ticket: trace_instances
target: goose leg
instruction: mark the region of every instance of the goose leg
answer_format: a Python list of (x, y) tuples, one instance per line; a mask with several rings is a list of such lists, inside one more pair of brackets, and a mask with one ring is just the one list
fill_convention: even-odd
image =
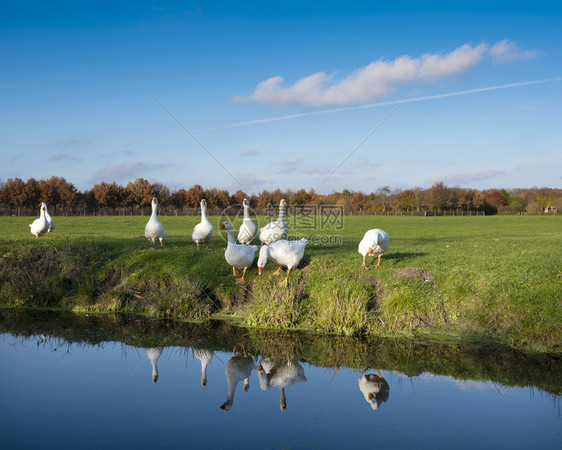
[(200, 250), (199, 244), (200, 243), (196, 242), (197, 248), (198, 253)]
[(282, 285), (286, 287), (288, 285), (288, 281), (290, 272), (290, 269), (288, 269), (287, 272), (287, 276), (284, 281)]
[(246, 267), (245, 269), (244, 267), (242, 277), (238, 279), (235, 280), (236, 283), (241, 285), (244, 284), (244, 279), (246, 271)]
[(273, 271), (273, 275), (279, 276), (277, 275), (280, 275), (283, 271), (282, 272), (282, 267), (280, 264), (279, 267), (274, 273)]
[(233, 276), (235, 276), (235, 277), (239, 274), (238, 271), (237, 271), (235, 266), (233, 266)]
[(163, 239), (161, 238), (159, 239), (161, 247), (163, 247)]
[(362, 267), (368, 270), (369, 270), (369, 269), (366, 264), (366, 255), (364, 255), (363, 258)]
[(379, 254), (378, 257), (378, 262), (377, 266), (379, 267), (381, 266), (380, 262), (381, 260), (381, 256), (383, 255)]

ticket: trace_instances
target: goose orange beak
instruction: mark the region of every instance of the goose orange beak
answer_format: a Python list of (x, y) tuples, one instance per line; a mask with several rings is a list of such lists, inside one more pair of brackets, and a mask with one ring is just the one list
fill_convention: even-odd
[(225, 222), (221, 223), (220, 227), (221, 229), (225, 229), (225, 223), (223, 223)]
[(373, 248), (369, 248), (368, 251), (369, 256), (371, 256), (373, 253)]
[(262, 267), (258, 267), (258, 274), (261, 275), (263, 270), (263, 268)]

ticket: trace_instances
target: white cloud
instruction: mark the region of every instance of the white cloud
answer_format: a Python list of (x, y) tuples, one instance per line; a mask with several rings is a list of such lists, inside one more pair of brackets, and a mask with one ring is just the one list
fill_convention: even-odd
[(490, 48), (489, 52), (494, 62), (499, 63), (504, 63), (529, 60), (537, 56), (541, 53), (538, 49), (533, 51), (527, 50), (521, 51), (521, 50), (516, 43), (504, 40), (496, 43)]
[(257, 155), (257, 151), (253, 149), (248, 149), (241, 153), (240, 152), (240, 156), (245, 157), (249, 156), (253, 156)]
[(145, 163), (137, 161), (132, 162), (128, 162), (117, 165), (108, 166), (105, 168), (99, 171), (93, 176), (97, 183), (99, 180), (120, 182), (125, 181), (129, 181), (140, 176), (145, 172), (150, 173), (155, 169), (166, 166), (161, 164), (153, 165), (149, 165)]
[(448, 53), (428, 53), (416, 58), (404, 55), (392, 60), (380, 59), (356, 70), (342, 80), (332, 82), (336, 75), (323, 72), (315, 73), (300, 79), (292, 85), (284, 86), (285, 80), (279, 75), (260, 82), (254, 92), (247, 96), (239, 95), (233, 98), (234, 102), (247, 103), (251, 102), (263, 103), (278, 107), (292, 106), (296, 105), (318, 107), (351, 105), (387, 96), (393, 93), (402, 86), (412, 82), (431, 81), (463, 74), (475, 68), (489, 52), (495, 62), (508, 62), (528, 59), (539, 54), (535, 51), (522, 51), (513, 43), (505, 40), (494, 44), (491, 49), (486, 43), (475, 46), (465, 44)]

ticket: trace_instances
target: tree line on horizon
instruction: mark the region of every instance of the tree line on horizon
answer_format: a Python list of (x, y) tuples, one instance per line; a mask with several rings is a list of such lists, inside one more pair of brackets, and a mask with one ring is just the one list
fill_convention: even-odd
[(525, 213), (534, 214), (548, 212), (556, 213), (562, 206), (562, 189), (532, 187), (527, 189), (496, 189), (480, 190), (446, 186), (441, 182), (435, 183), (432, 187), (425, 189), (419, 187), (393, 190), (386, 185), (370, 193), (346, 190), (319, 195), (314, 189), (284, 190), (264, 190), (254, 195), (239, 190), (231, 194), (227, 189), (205, 188), (197, 184), (186, 189), (182, 188), (172, 191), (162, 183), (152, 183), (141, 177), (123, 186), (116, 183), (101, 182), (82, 192), (62, 177), (54, 176), (44, 180), (11, 178), (6, 181), (0, 180), (0, 207), (3, 215), (35, 215), (40, 202), (46, 202), (52, 214), (77, 215), (110, 214), (145, 214), (148, 210), (153, 196), (158, 197), (160, 211), (166, 214), (195, 213), (201, 200), (205, 198), (211, 210), (242, 204), (243, 198), (248, 198), (251, 207), (259, 212), (278, 205), (283, 197), (289, 205), (338, 205), (347, 213), (363, 213), (396, 211), (435, 212), (483, 212), (487, 214), (506, 213)]

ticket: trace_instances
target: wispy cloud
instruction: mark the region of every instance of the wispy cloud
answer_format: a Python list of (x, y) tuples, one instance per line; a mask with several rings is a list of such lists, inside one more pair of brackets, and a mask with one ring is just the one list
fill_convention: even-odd
[(62, 139), (58, 141), (55, 143), (55, 147), (61, 150), (66, 150), (77, 147), (81, 146), (90, 142), (88, 138), (82, 137), (74, 138), (76, 137), (69, 137), (71, 138)]
[(257, 155), (258, 152), (256, 150), (252, 149), (248, 149), (239, 154), (241, 155), (239, 156), (246, 157), (253, 156)]
[[(222, 126), (208, 129), (206, 130), (212, 130), (245, 126), (271, 122), (289, 120), (310, 116), (364, 109), (401, 104), (404, 100), (389, 101), (372, 103), (355, 106), (342, 107), (338, 108), (331, 108), (292, 114), (271, 117), (227, 124)], [(526, 81), (466, 90), (459, 91), (420, 97), (413, 97), (404, 101), (406, 103), (439, 99), (485, 92), (547, 83), (562, 81), (562, 76), (548, 79)]]
[(111, 181), (126, 181), (142, 176), (143, 173), (152, 173), (156, 169), (167, 166), (163, 164), (151, 164), (151, 165), (138, 161), (128, 162), (117, 165), (108, 166), (94, 174), (94, 179), (98, 181), (100, 180)]
[(277, 163), (278, 170), (277, 173), (280, 174), (285, 174), (294, 173), (300, 170), (303, 166), (303, 158), (298, 158), (293, 160), (284, 160)]
[(497, 63), (506, 63), (520, 61), (525, 61), (536, 57), (542, 53), (538, 50), (521, 50), (516, 43), (506, 40), (498, 42), (491, 47), (489, 51), (493, 61)]
[(335, 73), (318, 72), (305, 77), (288, 86), (284, 86), (285, 81), (282, 76), (275, 76), (260, 82), (253, 93), (247, 96), (239, 95), (233, 98), (233, 102), (246, 103), (263, 103), (278, 107), (297, 106), (318, 107), (351, 105), (387, 96), (395, 92), (403, 85), (424, 80), (431, 81), (466, 73), (476, 67), (489, 52), (495, 62), (508, 62), (529, 59), (537, 54), (536, 51), (522, 51), (512, 42), (505, 40), (490, 46), (484, 43), (474, 46), (465, 44), (447, 53), (428, 53), (416, 58), (404, 55), (392, 60), (380, 59), (360, 68), (341, 80), (333, 82), (336, 77)]
[(80, 159), (75, 157), (67, 154), (64, 152), (60, 152), (55, 154), (54, 154), (47, 159), (50, 161), (58, 162), (63, 161), (73, 161), (78, 162), (82, 160)]
[(502, 170), (484, 170), (478, 172), (454, 174), (439, 178), (432, 178), (432, 183), (441, 181), (447, 185), (470, 185), (476, 182), (488, 180), (492, 180), (506, 173)]

